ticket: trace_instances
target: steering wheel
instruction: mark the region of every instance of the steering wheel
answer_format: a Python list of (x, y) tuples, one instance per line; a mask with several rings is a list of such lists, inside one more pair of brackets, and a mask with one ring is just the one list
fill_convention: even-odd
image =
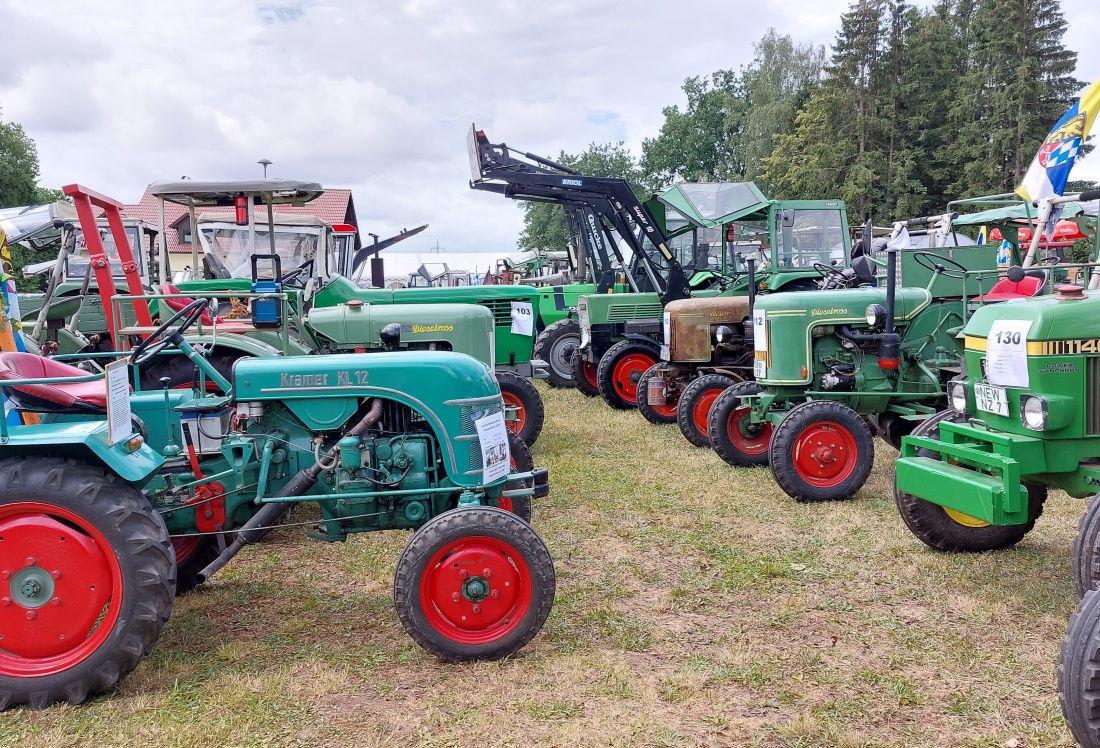
[(831, 276), (835, 276), (842, 284), (847, 285), (848, 279), (841, 270), (824, 264), (819, 262), (814, 262), (811, 267), (820, 275), (824, 278)]
[[(922, 267), (934, 273), (940, 273), (948, 277), (961, 279), (969, 270), (956, 261), (943, 255), (926, 251), (917, 251), (912, 253), (914, 260)], [(940, 262), (947, 263), (958, 270), (946, 270)], [(932, 258), (930, 261), (923, 258)]]
[(281, 275), (278, 279), (280, 285), (286, 284), (290, 281), (299, 278), (306, 269), (312, 266), (315, 258), (310, 258), (295, 268)]
[[(159, 326), (151, 335), (134, 348), (129, 359), (130, 366), (144, 364), (169, 346), (176, 343), (178, 339), (182, 339), (182, 333), (198, 321), (207, 307), (209, 300), (205, 298), (200, 298), (193, 301)], [(183, 322), (177, 327), (173, 326), (175, 322), (183, 317)]]

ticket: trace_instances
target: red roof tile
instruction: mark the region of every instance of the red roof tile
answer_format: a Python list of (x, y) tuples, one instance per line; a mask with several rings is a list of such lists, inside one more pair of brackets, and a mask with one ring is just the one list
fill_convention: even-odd
[[(358, 234), (358, 224), (350, 189), (328, 189), (318, 198), (300, 207), (283, 204), (275, 206), (275, 213), (284, 213), (313, 215), (331, 224), (341, 223), (354, 225)], [(155, 227), (159, 224), (158, 201), (147, 189), (138, 203), (133, 205), (125, 205), (122, 211), (122, 216), (142, 220)], [(165, 202), (165, 226), (172, 227), (189, 213), (186, 207), (172, 202)], [(167, 230), (169, 252), (191, 252), (190, 244), (180, 244), (178, 231)], [(200, 215), (207, 212), (225, 212), (225, 207), (196, 208), (196, 213)], [(257, 210), (257, 222), (262, 220)], [(356, 245), (360, 246), (357, 234)]]

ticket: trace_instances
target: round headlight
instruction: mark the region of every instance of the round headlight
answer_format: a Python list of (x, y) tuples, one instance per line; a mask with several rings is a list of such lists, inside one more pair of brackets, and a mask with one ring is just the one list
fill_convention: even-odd
[(885, 324), (886, 316), (886, 310), (882, 305), (876, 304), (871, 304), (866, 309), (866, 321), (869, 327), (880, 327)]
[(723, 325), (719, 325), (714, 332), (715, 340), (719, 343), (723, 343), (731, 339), (733, 335), (733, 332), (730, 327)]
[(949, 385), (949, 399), (951, 408), (960, 413), (965, 413), (967, 409), (967, 394), (966, 385), (962, 382), (951, 382)]
[(1033, 396), (1023, 399), (1021, 406), (1021, 417), (1024, 424), (1027, 428), (1038, 431), (1044, 430), (1046, 425), (1046, 414), (1045, 403), (1041, 397)]

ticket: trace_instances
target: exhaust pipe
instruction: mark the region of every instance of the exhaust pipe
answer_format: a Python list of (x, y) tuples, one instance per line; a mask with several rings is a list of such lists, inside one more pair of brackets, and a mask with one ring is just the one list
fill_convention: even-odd
[[(235, 540), (215, 559), (195, 576), (199, 584), (204, 583), (247, 545), (255, 543), (269, 531), (272, 525), (288, 512), (294, 502), (273, 502), (265, 505), (247, 522), (237, 531)], [(335, 458), (338, 448), (338, 443), (329, 449), (322, 460), (307, 468), (300, 470), (273, 498), (286, 498), (304, 495), (315, 485), (322, 470), (320, 462), (330, 462)], [(383, 400), (375, 398), (368, 412), (344, 437), (359, 437), (381, 419), (383, 408)]]

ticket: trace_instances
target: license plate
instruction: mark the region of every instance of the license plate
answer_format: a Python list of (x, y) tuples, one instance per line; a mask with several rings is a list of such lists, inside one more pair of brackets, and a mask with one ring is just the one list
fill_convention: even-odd
[(763, 378), (766, 374), (767, 369), (766, 364), (766, 360), (758, 359), (754, 361), (754, 377), (759, 378)]
[(660, 348), (660, 356), (661, 360), (668, 361), (670, 360), (670, 350), (668, 345), (662, 345)]
[(983, 384), (975, 384), (975, 395), (977, 408), (983, 411), (996, 414), (1008, 417), (1008, 410), (1007, 397), (1005, 388), (992, 386)]

